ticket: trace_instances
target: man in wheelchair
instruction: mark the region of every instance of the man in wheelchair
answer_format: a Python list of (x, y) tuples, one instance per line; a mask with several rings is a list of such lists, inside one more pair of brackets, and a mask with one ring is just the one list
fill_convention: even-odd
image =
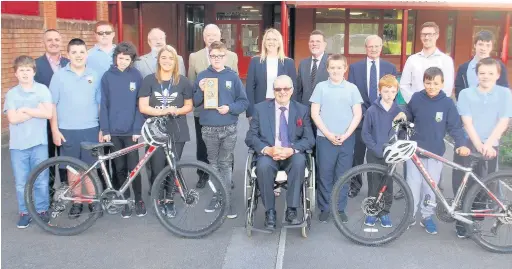
[(269, 99), (255, 105), (253, 116), (250, 122), (250, 127), (245, 140), (246, 145), (256, 151), (256, 170), (257, 182), (263, 204), (266, 210), (265, 217), (265, 228), (274, 230), (276, 226), (276, 219), (274, 185), (275, 178), (279, 170), (284, 170), (288, 176), (287, 189), (287, 205), (285, 220), (291, 224), (297, 217), (297, 209), (300, 205), (301, 186), (305, 177), (306, 159), (306, 151), (313, 148), (315, 141), (312, 133), (309, 109), (300, 103), (291, 99), (293, 92), (293, 82), (289, 76), (281, 75), (276, 78), (273, 84), (273, 93), (276, 99)]

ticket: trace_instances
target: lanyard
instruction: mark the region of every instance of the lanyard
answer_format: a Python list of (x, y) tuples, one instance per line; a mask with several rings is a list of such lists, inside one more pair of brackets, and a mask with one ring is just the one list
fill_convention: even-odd
[(164, 83), (160, 84), (161, 88), (162, 97), (163, 97), (162, 101), (164, 109), (165, 108), (167, 108), (168, 99), (169, 93), (169, 89), (171, 88), (172, 82), (172, 78), (169, 82), (169, 87), (164, 89), (163, 84)]

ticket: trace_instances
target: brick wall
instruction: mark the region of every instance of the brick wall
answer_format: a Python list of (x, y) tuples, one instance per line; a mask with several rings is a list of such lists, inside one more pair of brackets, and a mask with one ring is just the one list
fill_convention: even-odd
[[(1, 97), (1, 104), (3, 108), (5, 94), (9, 89), (17, 84), (12, 67), (14, 60), (17, 56), (25, 54), (35, 58), (40, 57), (44, 52), (44, 48), (42, 42), (42, 34), (45, 29), (54, 28), (61, 32), (62, 38), (62, 54), (66, 56), (66, 46), (70, 39), (75, 38), (82, 38), (90, 49), (95, 44), (94, 29), (95, 21), (63, 20), (56, 18), (56, 4), (52, 1), (40, 2), (40, 12), (41, 16), (24, 16), (18, 15), (2, 14), (1, 19), (1, 34), (2, 39), (1, 56), (2, 54), (1, 65), (2, 70), (1, 83), (2, 88)], [(107, 2), (97, 2), (97, 20), (108, 20), (108, 6)], [(4, 114), (2, 114), (1, 123), (1, 134), (8, 133), (8, 123)]]

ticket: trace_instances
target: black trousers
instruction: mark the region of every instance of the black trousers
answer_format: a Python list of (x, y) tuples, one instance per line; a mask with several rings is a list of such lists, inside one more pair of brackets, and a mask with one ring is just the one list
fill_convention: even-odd
[(280, 161), (274, 161), (271, 157), (262, 155), (258, 156), (256, 167), (257, 182), (261, 195), (263, 204), (266, 210), (275, 209), (275, 204), (274, 183), (278, 171), (282, 169), (287, 172), (287, 207), (296, 208), (300, 206), (301, 187), (305, 176), (306, 158), (303, 153), (296, 153), (286, 160)]
[[(385, 180), (383, 176), (376, 173), (370, 173), (368, 180), (368, 197), (377, 197), (383, 180)], [(381, 216), (389, 214), (392, 205), (393, 199), (393, 181), (391, 177), (386, 180), (386, 185), (387, 187), (384, 193), (383, 197), (385, 204), (384, 209), (378, 215)], [(366, 157), (368, 163), (372, 163), (387, 166), (385, 159), (376, 157), (371, 151), (368, 151)]]
[[(360, 165), (362, 165), (364, 162), (366, 151), (366, 146), (363, 141), (362, 138), (362, 130), (361, 128), (357, 128), (354, 133), (356, 141), (355, 142), (353, 161), (353, 167)], [(360, 175), (356, 176), (351, 179), (351, 184), (350, 189), (359, 192), (363, 184), (362, 179)]]
[[(49, 158), (55, 157), (59, 155), (60, 153), (60, 148), (58, 147), (54, 144), (50, 125), (50, 121), (48, 119), (47, 126), (48, 148), (48, 154)], [(49, 183), (49, 189), (51, 192), (54, 188), (54, 185), (56, 177), (55, 171), (55, 167), (50, 167), (49, 170), (50, 170)], [(68, 184), (67, 177), (67, 173), (66, 169), (59, 169), (59, 174), (61, 182), (62, 183)]]
[[(116, 173), (113, 175), (112, 180), (113, 187), (117, 190), (119, 190), (128, 178), (128, 174), (137, 166), (139, 160), (139, 156), (138, 151), (133, 151), (125, 155), (119, 157), (113, 160), (116, 168)], [(113, 151), (117, 151), (134, 145), (137, 143), (132, 140), (132, 136), (112, 136), (111, 141), (114, 145)], [(134, 192), (135, 201), (139, 201), (142, 200), (142, 183), (141, 176), (139, 173), (132, 183), (132, 187)], [(124, 194), (126, 199), (131, 196), (129, 188), (128, 188)]]
[[(150, 186), (149, 185), (150, 190), (156, 178), (161, 171), (168, 165), (166, 156), (163, 147), (159, 147), (155, 152), (151, 158), (149, 162), (150, 162), (151, 169)], [(175, 142), (173, 145), (173, 152), (177, 161), (180, 160), (182, 155), (185, 144), (185, 142)], [(172, 191), (172, 186), (174, 186), (174, 181), (171, 180), (166, 186), (167, 195), (171, 195)]]

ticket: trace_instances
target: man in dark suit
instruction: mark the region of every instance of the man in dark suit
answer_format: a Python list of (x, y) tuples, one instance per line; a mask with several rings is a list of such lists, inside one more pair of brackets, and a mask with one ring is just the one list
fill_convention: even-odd
[[(365, 112), (378, 97), (378, 82), (384, 75), (391, 74), (396, 76), (396, 67), (391, 63), (380, 59), (380, 55), (382, 50), (382, 39), (376, 35), (371, 35), (366, 38), (365, 43), (367, 57), (360, 61), (350, 65), (348, 77), (348, 81), (356, 85), (359, 90), (364, 102), (362, 106), (363, 118), (355, 132), (356, 142), (354, 150), (353, 167), (363, 164), (366, 152), (366, 147), (361, 136), (362, 126)], [(362, 178), (358, 176), (352, 179), (349, 193), (349, 197), (356, 197), (362, 186)]]
[[(34, 79), (36, 82), (49, 86), (54, 73), (69, 63), (69, 60), (61, 55), (61, 45), (62, 39), (60, 33), (54, 29), (47, 29), (43, 35), (43, 42), (45, 50), (45, 54), (35, 60), (36, 62), (36, 73)], [(56, 149), (58, 150), (53, 142), (51, 129), (49, 121), (47, 125), (48, 143), (49, 158), (56, 156)], [(55, 176), (50, 176), (49, 184), (51, 192), (53, 189)], [(60, 177), (62, 182), (66, 182), (66, 174), (65, 170), (61, 170)], [(50, 174), (54, 175), (53, 167)]]
[(305, 177), (306, 159), (305, 152), (313, 147), (315, 141), (312, 133), (309, 108), (296, 101), (290, 101), (293, 93), (293, 81), (288, 75), (280, 75), (274, 82), (274, 89), (275, 99), (268, 100), (255, 105), (254, 112), (245, 141), (248, 147), (252, 148), (258, 154), (256, 168), (257, 181), (261, 194), (263, 204), (266, 210), (265, 227), (272, 230), (276, 228), (275, 194), (273, 190), (275, 178), (279, 170), (284, 170), (287, 174), (287, 203), (288, 207), (285, 216), (287, 222), (292, 223), (297, 217), (297, 209), (300, 205), (300, 199), (301, 185)]

